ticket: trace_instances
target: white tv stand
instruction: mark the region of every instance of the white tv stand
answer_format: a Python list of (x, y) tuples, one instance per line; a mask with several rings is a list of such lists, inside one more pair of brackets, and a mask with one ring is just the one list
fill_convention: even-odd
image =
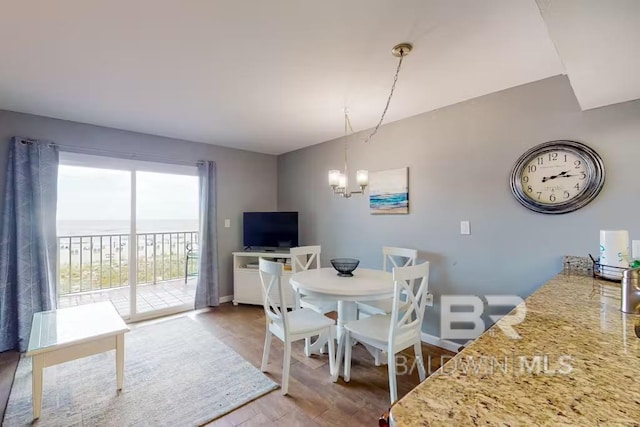
[[(233, 252), (233, 274), (234, 292), (233, 305), (246, 304), (263, 305), (262, 291), (258, 267), (257, 267), (260, 257), (271, 261), (285, 259), (290, 260), (291, 256), (289, 252), (245, 252)], [(289, 262), (283, 273), (281, 284), (284, 292), (285, 302), (288, 306), (294, 306), (295, 299), (293, 289), (289, 283), (291, 275), (291, 266)], [(274, 300), (278, 301), (278, 296), (274, 293)]]

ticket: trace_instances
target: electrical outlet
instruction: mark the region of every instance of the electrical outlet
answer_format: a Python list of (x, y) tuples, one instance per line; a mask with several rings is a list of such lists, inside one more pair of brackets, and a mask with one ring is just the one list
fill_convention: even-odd
[(224, 222), (224, 227), (226, 228), (230, 228), (231, 225), (230, 220), (231, 219), (225, 219)]
[(434, 298), (433, 294), (429, 293), (426, 296), (425, 300), (426, 306), (428, 306), (432, 307), (434, 303)]

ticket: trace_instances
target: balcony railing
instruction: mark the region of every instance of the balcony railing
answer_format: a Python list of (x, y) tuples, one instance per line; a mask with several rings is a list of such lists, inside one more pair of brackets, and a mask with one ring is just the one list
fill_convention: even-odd
[[(88, 292), (121, 287), (129, 285), (129, 234), (110, 234), (105, 235), (59, 236), (59, 294), (63, 295)], [(192, 231), (184, 232), (141, 233), (136, 235), (137, 259), (137, 284), (146, 284), (182, 278), (186, 275), (197, 274), (197, 262), (190, 258), (187, 265), (187, 245), (198, 247), (198, 232)]]

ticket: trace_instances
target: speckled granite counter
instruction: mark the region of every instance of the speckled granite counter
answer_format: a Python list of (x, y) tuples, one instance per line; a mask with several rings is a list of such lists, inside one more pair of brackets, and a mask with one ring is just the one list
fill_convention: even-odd
[(418, 425), (511, 425), (629, 425), (640, 426), (640, 339), (633, 330), (640, 317), (620, 313), (620, 287), (616, 284), (582, 276), (559, 274), (526, 299), (526, 319), (514, 328), (522, 338), (514, 341), (504, 335), (496, 324), (393, 406), (391, 412), (392, 423), (397, 426)]

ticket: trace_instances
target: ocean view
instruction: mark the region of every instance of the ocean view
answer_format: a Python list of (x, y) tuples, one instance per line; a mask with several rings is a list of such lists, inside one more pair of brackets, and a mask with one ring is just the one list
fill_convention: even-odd
[[(130, 250), (129, 231), (129, 222), (125, 220), (62, 220), (57, 222), (60, 294), (70, 294), (123, 286), (128, 283)], [(139, 220), (136, 241), (137, 283), (153, 283), (185, 277), (185, 267), (189, 275), (197, 272), (197, 263), (193, 261), (186, 263), (186, 257), (189, 246), (198, 243), (198, 220)]]
[[(59, 220), (57, 223), (57, 236), (79, 236), (100, 235), (129, 234), (129, 221), (125, 220)], [(137, 227), (137, 233), (183, 232), (198, 231), (198, 219), (189, 220), (181, 219), (170, 220), (138, 220)]]

